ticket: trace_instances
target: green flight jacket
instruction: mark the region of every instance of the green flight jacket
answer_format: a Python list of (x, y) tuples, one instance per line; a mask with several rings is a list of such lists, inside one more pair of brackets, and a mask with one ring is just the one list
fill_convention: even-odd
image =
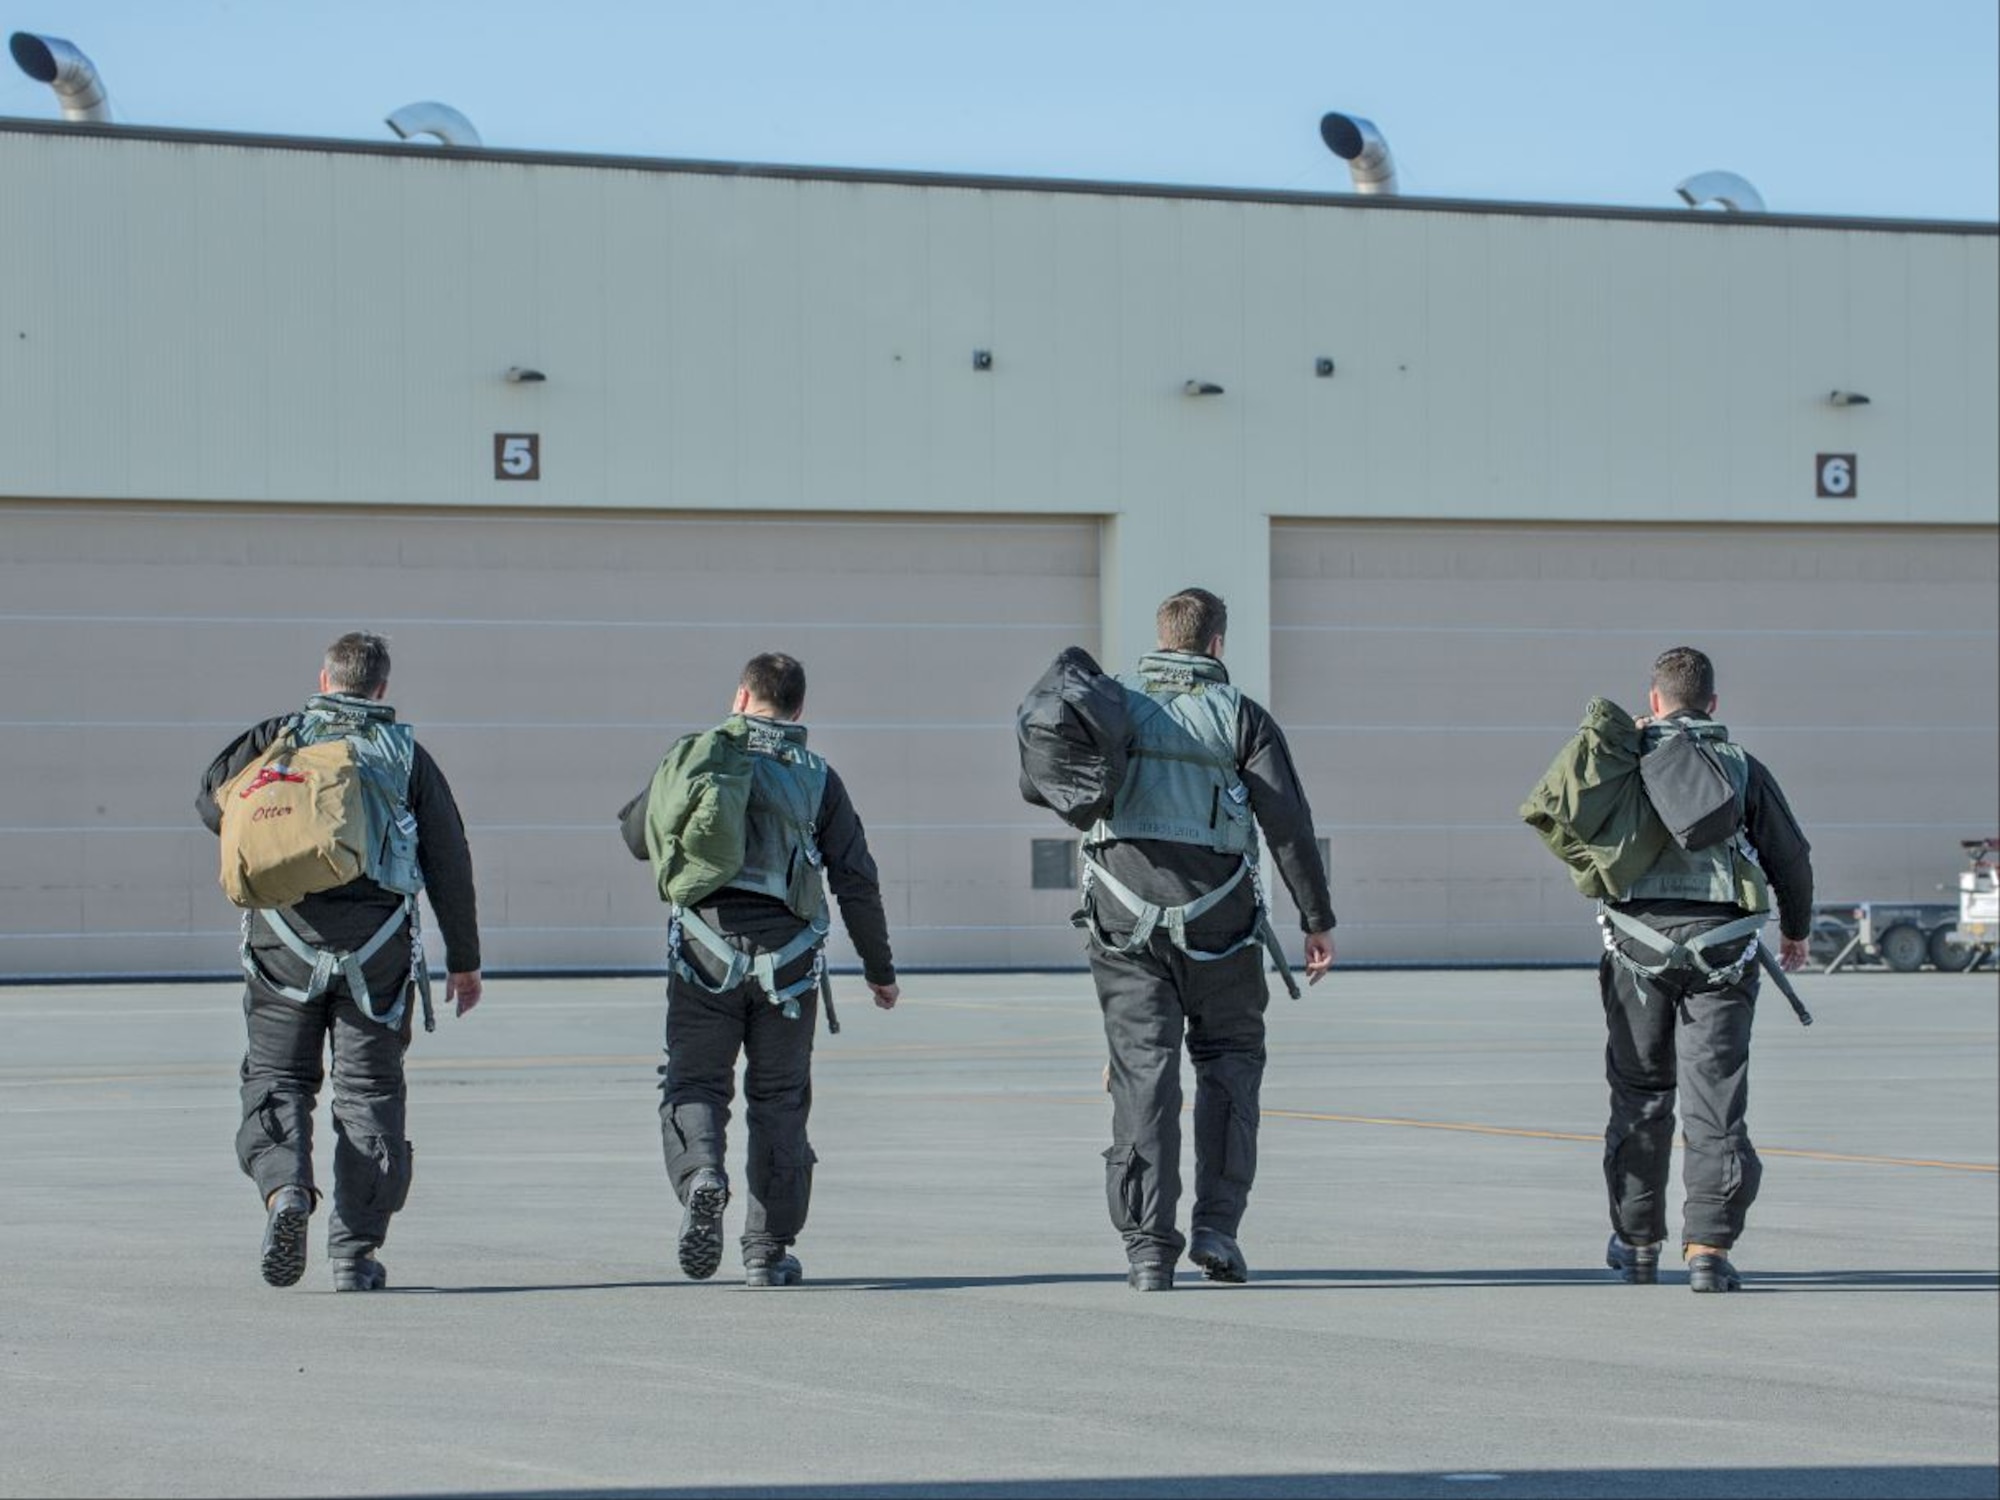
[(1617, 901), (1652, 867), (1671, 843), (1671, 837), (1647, 798), (1638, 772), (1644, 734), (1627, 712), (1606, 698), (1591, 699), (1577, 733), (1566, 743), (1520, 809), (1520, 815), (1567, 867), (1578, 890), (1587, 897)]

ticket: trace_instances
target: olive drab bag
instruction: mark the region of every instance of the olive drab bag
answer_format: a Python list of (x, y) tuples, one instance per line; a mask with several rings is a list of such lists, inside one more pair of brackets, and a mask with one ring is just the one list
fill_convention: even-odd
[(647, 847), (661, 900), (680, 906), (692, 906), (726, 885), (740, 871), (745, 857), (752, 768), (745, 721), (738, 715), (711, 730), (685, 736), (669, 750), (656, 771), (648, 793), (645, 828)]
[(1567, 867), (1580, 894), (1598, 899), (1621, 900), (1632, 883), (1651, 869), (1672, 840), (1646, 795), (1638, 772), (1644, 736), (1629, 712), (1599, 696), (1588, 703), (1578, 730), (1565, 744), (1519, 809), (1520, 817)]
[(376, 724), (356, 733), (313, 738), (295, 720), (216, 794), (221, 816), (220, 883), (230, 902), (241, 908), (267, 910), (295, 905), (302, 897), (331, 890), (365, 875), (398, 894), (413, 895), (423, 883), (416, 861), (416, 824), (406, 804), (414, 744), (406, 725)]

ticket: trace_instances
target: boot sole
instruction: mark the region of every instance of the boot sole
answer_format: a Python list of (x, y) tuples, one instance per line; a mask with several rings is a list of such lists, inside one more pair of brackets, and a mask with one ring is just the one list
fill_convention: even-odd
[(260, 1267), (263, 1279), (273, 1287), (291, 1287), (301, 1280), (307, 1265), (308, 1214), (285, 1209), (275, 1215), (268, 1229), (268, 1243), (261, 1256)]
[(727, 1188), (702, 1186), (690, 1194), (687, 1206), (689, 1221), (682, 1231), (678, 1243), (678, 1263), (683, 1273), (691, 1279), (704, 1280), (713, 1277), (720, 1265), (723, 1250), (722, 1217), (728, 1201)]
[(1658, 1278), (1657, 1263), (1650, 1265), (1642, 1265), (1625, 1262), (1613, 1257), (1607, 1256), (1606, 1265), (1614, 1271), (1619, 1272), (1624, 1282), (1635, 1285), (1648, 1285), (1657, 1284)]
[(1248, 1279), (1247, 1267), (1234, 1262), (1226, 1256), (1211, 1254), (1190, 1254), (1190, 1260), (1200, 1269), (1207, 1280), (1229, 1284), (1245, 1284)]
[(746, 1288), (760, 1289), (793, 1287), (801, 1283), (803, 1275), (790, 1273), (778, 1273), (766, 1269), (755, 1268), (746, 1270), (744, 1284)]

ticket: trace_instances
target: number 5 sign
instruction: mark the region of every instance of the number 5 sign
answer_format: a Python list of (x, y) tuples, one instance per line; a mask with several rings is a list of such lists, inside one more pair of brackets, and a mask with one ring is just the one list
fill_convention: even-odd
[(494, 438), (494, 479), (499, 480), (515, 480), (538, 481), (540, 476), (539, 449), (539, 433), (495, 433)]
[(1815, 459), (1816, 493), (1817, 498), (1846, 499), (1858, 499), (1858, 481), (1857, 458), (1855, 454), (1819, 453)]

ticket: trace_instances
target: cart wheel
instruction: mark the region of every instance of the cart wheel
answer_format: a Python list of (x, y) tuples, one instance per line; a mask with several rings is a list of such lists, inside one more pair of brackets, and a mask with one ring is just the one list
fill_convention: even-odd
[(1854, 926), (1830, 917), (1817, 917), (1814, 921), (1809, 938), (1809, 955), (1812, 962), (1824, 970), (1841, 954), (1855, 934)]
[(1932, 930), (1928, 939), (1928, 955), (1933, 966), (1941, 972), (1962, 972), (1970, 967), (1976, 956), (1975, 950), (1970, 946), (1953, 941), (1951, 935), (1955, 929), (1950, 923)]
[(1878, 949), (1885, 963), (1893, 970), (1904, 973), (1915, 972), (1922, 967), (1929, 955), (1929, 944), (1924, 933), (1912, 924), (1898, 923), (1881, 934), (1878, 940)]

